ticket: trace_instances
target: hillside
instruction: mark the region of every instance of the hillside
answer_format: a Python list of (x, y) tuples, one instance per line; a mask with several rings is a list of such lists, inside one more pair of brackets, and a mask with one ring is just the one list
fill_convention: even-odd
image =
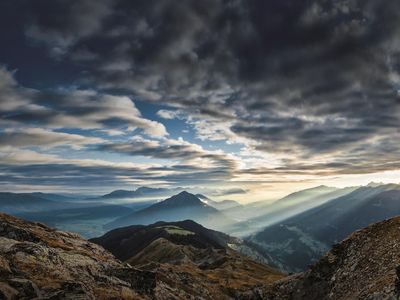
[(200, 199), (200, 200), (206, 204), (211, 206), (219, 210), (231, 209), (232, 208), (237, 207), (241, 207), (242, 205), (236, 201), (232, 200), (227, 200), (217, 201), (213, 200), (206, 196), (202, 194), (196, 194), (195, 196)]
[(143, 250), (153, 242), (159, 239), (165, 239), (177, 245), (189, 245), (204, 249), (208, 248), (221, 249), (232, 249), (251, 257), (258, 261), (267, 262), (267, 259), (264, 257), (243, 240), (230, 236), (224, 233), (206, 228), (195, 222), (190, 220), (175, 222), (159, 222), (149, 225), (134, 225), (112, 230), (100, 237), (91, 239), (91, 241), (103, 246), (111, 252), (118, 258), (122, 260), (126, 260), (136, 255)]
[[(251, 250), (243, 241), (220, 232), (208, 229), (190, 220), (178, 222), (160, 222), (147, 226), (140, 226), (136, 225), (112, 230), (101, 237), (90, 240), (107, 249), (117, 257), (135, 267), (163, 274), (169, 274), (173, 276), (184, 274), (185, 278), (190, 278), (187, 283), (188, 287), (179, 287), (184, 290), (191, 289), (196, 285), (205, 285), (206, 290), (212, 291), (212, 299), (230, 299), (213, 291), (219, 284), (231, 298), (239, 291), (244, 291), (247, 287), (273, 281), (282, 278), (281, 274), (277, 271), (252, 259), (240, 254), (233, 249), (247, 249), (249, 254)], [(197, 294), (199, 291), (190, 291)]]
[(266, 227), (323, 204), (331, 200), (349, 193), (355, 190), (357, 187), (352, 187), (340, 189), (326, 186), (320, 186), (303, 190), (288, 195), (276, 201), (272, 202), (263, 201), (252, 203), (238, 207), (232, 207), (223, 210), (224, 214), (239, 221), (228, 230), (230, 234), (241, 237), (245, 237), (262, 230)]
[(129, 282), (133, 279), (129, 277), (134, 274), (134, 270), (127, 269), (108, 252), (101, 247), (86, 241), (74, 234), (57, 231), (38, 223), (29, 222), (0, 213), (0, 299), (142, 299), (134, 290)]
[[(400, 216), (378, 223), (356, 232), (339, 244), (335, 245), (325, 256), (304, 273), (285, 277), (270, 267), (258, 263), (224, 247), (214, 247), (210, 243), (204, 248), (191, 244), (176, 243), (167, 238), (161, 237), (148, 242), (145, 248), (126, 260), (129, 264), (122, 263), (101, 247), (85, 240), (74, 234), (57, 231), (41, 224), (30, 222), (0, 213), (0, 299), (146, 299), (150, 300), (181, 299), (230, 300), (234, 299), (247, 300), (269, 299), (274, 300), (317, 300), (321, 299), (334, 300), (363, 299), (397, 299), (400, 295), (399, 275), (400, 255)], [(170, 235), (189, 236), (191, 231), (164, 223), (164, 230), (170, 230)], [(113, 231), (114, 238), (126, 239), (126, 230), (121, 231), (125, 234), (117, 235), (118, 231)]]
[[(245, 291), (252, 286), (275, 281), (283, 277), (280, 273), (269, 267), (256, 262), (218, 244), (216, 240), (206, 237), (208, 230), (203, 228), (204, 233), (198, 241), (206, 243), (181, 245), (162, 238), (151, 241), (137, 257), (146, 253), (146, 258), (135, 267), (122, 263), (101, 247), (85, 240), (74, 234), (57, 231), (46, 226), (2, 214), (0, 214), (0, 299), (7, 299), (164, 299), (233, 299), (239, 291)], [(182, 249), (194, 260), (185, 260), (178, 263), (171, 258)], [(161, 261), (144, 262), (158, 257), (159, 253), (163, 253), (165, 259)], [(199, 225), (192, 222), (185, 222), (195, 230), (200, 229)], [(217, 240), (226, 238), (225, 234), (212, 233)], [(182, 235), (174, 228), (170, 235)], [(133, 259), (128, 259), (129, 263), (134, 263)]]
[(400, 217), (387, 220), (377, 223), (354, 233), (339, 244), (337, 244), (321, 259), (307, 271), (301, 274), (291, 276), (270, 286), (258, 287), (246, 294), (242, 299), (271, 299), (287, 300), (291, 299), (306, 300), (333, 299), (337, 300), (360, 299), (398, 299), (400, 295), (400, 274), (399, 270), (400, 262)]
[(360, 229), (374, 223), (400, 214), (400, 185), (382, 185), (380, 186), (370, 186), (362, 187), (346, 195), (330, 201), (324, 204), (268, 227), (247, 239), (257, 246), (259, 251), (273, 258), (272, 264), (282, 270), (290, 272), (298, 272), (304, 270), (323, 255), (332, 245), (340, 241), (356, 230)]
[(69, 202), (57, 201), (50, 200), (47, 198), (42, 198), (40, 194), (19, 193), (0, 192), (0, 210), (4, 212), (11, 213), (28, 212), (46, 210), (56, 209), (64, 207), (73, 207), (77, 205)]

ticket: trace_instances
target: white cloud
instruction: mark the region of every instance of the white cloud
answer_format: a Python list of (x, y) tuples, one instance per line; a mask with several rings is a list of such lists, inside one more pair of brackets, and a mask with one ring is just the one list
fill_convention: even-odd
[(179, 117), (179, 113), (178, 111), (166, 110), (159, 110), (157, 113), (158, 116), (164, 119), (170, 120), (175, 119)]

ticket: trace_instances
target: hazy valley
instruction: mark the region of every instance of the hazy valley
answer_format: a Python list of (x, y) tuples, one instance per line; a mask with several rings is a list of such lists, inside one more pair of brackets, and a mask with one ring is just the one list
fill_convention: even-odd
[(369, 225), (395, 216), (400, 214), (400, 186), (395, 184), (371, 184), (367, 186), (344, 188), (340, 189), (321, 186), (297, 192), (277, 200), (244, 204), (229, 200), (216, 201), (202, 194), (193, 194), (183, 191), (166, 199), (173, 191), (166, 189), (138, 188), (139, 192), (119, 191), (102, 196), (89, 198), (85, 197), (78, 198), (62, 195), (39, 193), (23, 194), (1, 193), (0, 209), (4, 212), (29, 220), (41, 222), (64, 231), (76, 232), (86, 238), (94, 238), (102, 235), (111, 229), (134, 225), (150, 225), (161, 221), (172, 222), (191, 220), (209, 228), (237, 237), (241, 244), (232, 243), (231, 248), (280, 270), (285, 273), (299, 272), (305, 270), (324, 255), (333, 245), (339, 242), (355, 231)]

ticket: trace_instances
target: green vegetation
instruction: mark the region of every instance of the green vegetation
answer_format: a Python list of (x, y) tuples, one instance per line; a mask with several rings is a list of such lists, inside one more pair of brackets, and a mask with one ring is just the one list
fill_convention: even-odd
[(190, 235), (194, 235), (195, 233), (191, 231), (189, 231), (177, 226), (161, 226), (156, 228), (161, 228), (165, 230), (168, 234), (182, 235), (185, 236)]

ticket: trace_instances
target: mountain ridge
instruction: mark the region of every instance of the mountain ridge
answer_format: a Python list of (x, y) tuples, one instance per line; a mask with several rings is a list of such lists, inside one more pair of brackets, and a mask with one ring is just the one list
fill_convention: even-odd
[(235, 223), (215, 208), (206, 204), (194, 195), (185, 191), (183, 191), (178, 194), (138, 211), (125, 216), (105, 225), (106, 230), (124, 226), (138, 224), (146, 225), (160, 221), (178, 221), (188, 219), (192, 219), (202, 224), (215, 229), (223, 228), (227, 224)]
[(266, 255), (274, 257), (276, 261), (272, 265), (288, 272), (298, 272), (303, 270), (319, 258), (334, 244), (343, 239), (354, 231), (374, 223), (400, 214), (400, 186), (393, 184), (373, 187), (369, 186), (360, 187), (352, 192), (289, 218), (265, 228), (261, 231), (249, 237), (248, 240), (258, 245), (258, 250)]
[[(154, 240), (130, 261), (138, 266), (133, 267), (118, 260), (109, 252), (97, 245), (82, 239), (76, 234), (61, 232), (38, 223), (30, 222), (0, 213), (0, 297), (7, 299), (131, 299), (146, 300), (187, 299), (258, 300), (262, 299), (277, 300), (300, 300), (397, 299), (400, 295), (400, 217), (392, 218), (372, 225), (357, 231), (335, 246), (322, 258), (308, 270), (302, 273), (284, 277), (270, 268), (248, 259), (229, 249), (195, 248), (191, 245), (178, 245), (159, 237)], [(153, 261), (162, 258), (161, 262)]]

